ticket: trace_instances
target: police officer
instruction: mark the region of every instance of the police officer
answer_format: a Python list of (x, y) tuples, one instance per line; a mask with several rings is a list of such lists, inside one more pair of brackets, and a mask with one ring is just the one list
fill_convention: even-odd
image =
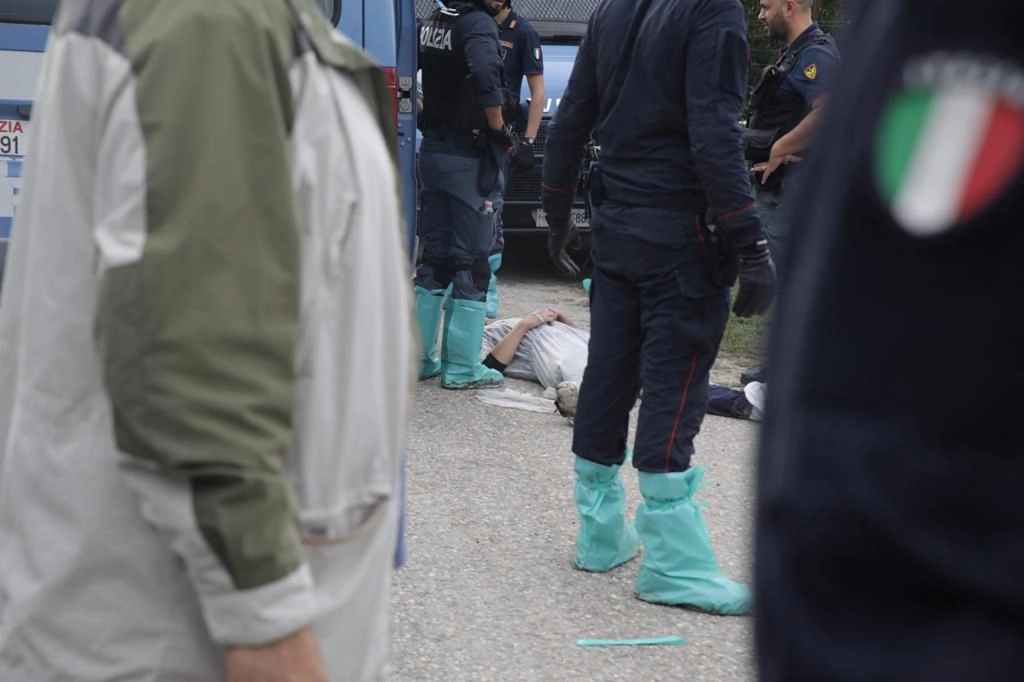
[[(496, 11), (483, 0), (471, 2), (454, 1), (434, 11), (420, 27), (420, 62), (423, 88), (422, 139), (419, 157), (421, 192), (420, 235), (424, 252), (415, 277), (416, 315), (423, 343), (420, 378), (441, 374), (442, 385), (447, 388), (464, 388), (500, 384), (503, 375), (480, 364), (480, 348), (485, 317), (486, 292), (490, 275), (488, 256), (495, 239), (496, 215), (500, 212), (504, 165), (512, 142), (505, 126), (508, 97), (503, 86), (503, 66), (499, 51)], [(440, 359), (436, 347), (442, 304), (446, 311)], [(444, 295), (451, 284), (451, 297)]]
[(1022, 679), (1024, 658), (1024, 431), (1020, 423), (1020, 375), (1011, 373), (1024, 342), (1018, 316), (1024, 247), (1024, 46), (1018, 30), (1024, 22), (1024, 4), (1011, 0), (986, 3), (985, 11), (967, 11), (959, 0), (876, 0), (864, 2), (847, 35), (844, 76), (837, 83), (808, 174), (806, 200), (797, 212), (789, 275), (794, 283), (776, 313), (771, 361), (779, 370), (769, 385), (759, 477), (756, 578), (758, 601), (756, 632), (761, 682), (903, 682), (999, 682)]
[[(512, 170), (519, 173), (529, 172), (535, 166), (534, 142), (540, 127), (544, 106), (543, 54), (538, 33), (528, 21), (512, 9), (511, 0), (486, 0), (489, 8), (498, 11), (495, 17), (499, 30), (499, 42), (504, 64), (504, 73), (508, 89), (518, 102), (524, 76), (530, 91), (530, 102), (525, 116), (521, 115), (509, 122), (515, 129), (519, 140), (513, 161)], [(501, 267), (504, 244), (502, 217), (499, 213), (497, 221), (497, 235), (489, 259), (491, 274), (487, 295), (487, 317), (497, 318), (499, 303), (495, 272)]]
[[(786, 47), (776, 62), (765, 68), (751, 94), (748, 127), (744, 130), (745, 152), (751, 167), (758, 210), (763, 220), (773, 259), (782, 274), (794, 206), (801, 202), (802, 162), (823, 111), (839, 59), (838, 51), (832, 38), (823, 32), (811, 18), (812, 0), (761, 0), (759, 17), (773, 39), (785, 43)], [(759, 369), (741, 374), (743, 383), (768, 381), (767, 365), (762, 365)]]
[[(574, 236), (569, 217), (583, 150), (592, 130), (601, 147), (600, 169), (591, 186), (593, 270), (589, 356), (580, 391), (573, 438), (576, 478), (575, 494), (580, 520), (574, 565), (581, 570), (601, 572), (634, 558), (642, 541), (646, 548), (636, 583), (636, 596), (650, 602), (686, 606), (718, 614), (745, 614), (752, 604), (748, 589), (726, 577), (718, 565), (699, 506), (694, 501), (704, 469), (690, 466), (694, 442), (707, 406), (709, 375), (728, 316), (729, 291), (739, 269), (740, 286), (733, 310), (739, 316), (765, 313), (773, 297), (774, 273), (743, 158), (739, 120), (743, 105), (747, 58), (746, 22), (741, 3), (725, 0), (607, 0), (593, 12), (566, 91), (547, 139), (541, 191), (550, 226), (549, 251), (556, 264), (567, 276), (579, 273), (565, 249)], [(618, 470), (625, 457), (629, 418), (639, 384), (643, 395), (632, 456), (643, 500), (637, 512), (635, 529), (626, 523), (623, 487)], [(714, 233), (704, 216), (715, 214)]]
[(808, 149), (825, 104), (839, 60), (839, 54), (834, 42), (811, 18), (812, 0), (761, 0), (759, 18), (765, 25), (771, 37), (787, 45), (777, 62), (765, 68), (751, 96), (748, 129), (745, 133), (747, 157), (752, 164), (756, 200), (775, 263), (781, 267), (784, 260), (793, 207), (800, 199), (800, 160)]

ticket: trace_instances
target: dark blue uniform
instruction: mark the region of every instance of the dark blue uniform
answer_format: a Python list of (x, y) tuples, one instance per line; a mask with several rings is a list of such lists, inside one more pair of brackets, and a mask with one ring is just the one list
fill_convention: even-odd
[(524, 76), (543, 75), (544, 71), (542, 49), (539, 35), (531, 24), (512, 10), (506, 18), (499, 26), (499, 40), (504, 66), (504, 70), (507, 87), (516, 97), (520, 97)]
[(592, 220), (592, 332), (587, 370), (580, 393), (572, 448), (577, 455), (604, 464), (622, 463), (629, 416), (639, 382), (644, 390), (632, 462), (641, 470), (655, 472), (686, 470), (706, 408), (709, 375), (728, 316), (729, 277), (715, 277), (715, 259), (704, 214), (710, 209), (719, 216), (719, 227), (734, 249), (751, 244), (762, 234), (743, 157), (739, 123), (746, 87), (747, 46), (745, 17), (741, 5), (733, 0), (653, 0), (637, 35), (634, 54), (618, 92), (608, 86), (623, 58), (624, 44), (636, 2), (612, 0), (595, 9), (546, 143), (543, 180), (548, 191), (562, 189), (567, 198), (574, 195), (582, 151), (592, 129), (601, 148), (600, 177)]
[[(455, 389), (491, 386), (501, 383), (503, 375), (480, 364), (479, 352), (486, 312), (486, 293), (491, 273), (487, 255), (494, 244), (510, 140), (503, 129), (499, 135), (491, 130), (484, 110), (496, 107), (507, 109), (496, 23), (482, 2), (456, 2), (431, 14), (420, 29), (420, 62), (425, 105), (421, 114), (423, 138), (418, 154), (421, 183), (419, 232), (424, 250), (415, 277), (415, 312), (421, 340), (420, 379), (440, 374), (442, 387)], [(442, 306), (445, 311), (440, 353), (436, 353)]]
[(486, 260), (495, 239), (496, 215), (500, 212), (503, 177), (500, 170), (505, 158), (494, 158), (494, 149), (481, 133), (488, 128), (483, 109), (504, 104), (502, 64), (495, 21), (483, 10), (459, 11), (470, 3), (452, 3), (451, 11), (434, 11), (422, 25), (420, 33), (420, 62), (425, 105), (421, 114), (423, 138), (419, 156), (421, 192), (420, 236), (425, 250), (417, 271), (416, 284), (428, 290), (443, 289), (453, 283), (452, 297), (483, 302), (490, 273)]
[[(777, 137), (783, 136), (795, 127), (811, 110), (814, 103), (829, 94), (839, 63), (839, 54), (834, 41), (823, 32), (814, 22), (786, 48), (773, 67), (785, 69), (785, 74), (780, 83), (765, 100), (762, 110), (752, 114), (750, 128), (769, 128), (777, 131)], [(755, 196), (774, 260), (780, 265), (785, 256), (793, 211), (802, 199), (803, 163), (783, 164), (770, 176), (767, 184), (755, 183)]]
[[(505, 20), (498, 25), (500, 51), (504, 65), (505, 84), (518, 105), (524, 76), (544, 75), (543, 56), (539, 35), (530, 23), (511, 9)], [(495, 272), (501, 267), (504, 242), (502, 217), (499, 212), (497, 221), (495, 238), (488, 261), (492, 273), (487, 294), (487, 313), (489, 318), (496, 318), (499, 310), (499, 299)], [(528, 107), (524, 104), (516, 108), (516, 116), (508, 122), (520, 136), (524, 136), (528, 122)], [(508, 176), (512, 159), (509, 157), (502, 171)]]
[[(723, 615), (742, 615), (751, 609), (750, 591), (727, 577), (718, 565), (695, 495), (700, 488), (704, 468), (690, 465), (694, 442), (706, 410), (710, 372), (728, 317), (729, 288), (736, 275), (735, 262), (715, 247), (719, 237), (741, 252), (741, 301), (769, 279), (753, 280), (770, 270), (762, 230), (751, 196), (738, 122), (743, 104), (747, 58), (746, 24), (742, 5), (734, 0), (605, 0), (593, 13), (547, 142), (542, 189), (554, 239), (563, 238), (583, 146), (592, 130), (601, 149), (599, 175), (591, 184), (592, 232), (591, 336), (574, 426), (575, 499), (580, 519), (573, 565), (586, 571), (606, 571), (635, 557), (642, 543), (645, 549), (634, 587), (637, 598), (648, 602), (688, 607)], [(632, 458), (643, 500), (632, 525), (626, 522), (624, 487), (617, 469), (624, 462), (629, 420), (639, 384), (642, 396)], [(717, 232), (713, 236), (703, 219), (709, 209), (716, 214)], [(744, 314), (763, 309), (739, 305)]]
[(865, 2), (844, 46), (845, 58), (809, 174), (805, 204), (796, 216), (787, 294), (777, 312), (760, 472), (757, 538), (757, 646), (762, 682), (906, 682), (999, 682), (1024, 679), (1024, 430), (1021, 426), (1019, 357), (1024, 333), (1015, 321), (1024, 284), (1024, 43), (1020, 38), (1024, 4), (1014, 0), (988, 3), (984, 12), (970, 12), (955, 0), (877, 0)]

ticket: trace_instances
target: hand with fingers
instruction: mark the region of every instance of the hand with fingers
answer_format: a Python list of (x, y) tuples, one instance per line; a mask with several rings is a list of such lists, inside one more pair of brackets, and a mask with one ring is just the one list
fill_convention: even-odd
[(536, 328), (540, 326), (554, 323), (558, 318), (558, 312), (550, 308), (546, 308), (535, 311), (523, 319), (522, 323), (528, 330)]

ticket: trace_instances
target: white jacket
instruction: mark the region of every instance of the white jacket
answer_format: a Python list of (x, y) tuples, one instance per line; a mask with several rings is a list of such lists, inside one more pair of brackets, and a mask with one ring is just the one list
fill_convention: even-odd
[(62, 4), (41, 74), (23, 188), (0, 303), (0, 681), (7, 682), (218, 682), (224, 679), (224, 647), (268, 643), (314, 622), (333, 682), (380, 679), (388, 652), (388, 596), (398, 514), (397, 476), (413, 379), (411, 301), (393, 157), (393, 113), (383, 100), (379, 69), (330, 29), (310, 0), (77, 0)]

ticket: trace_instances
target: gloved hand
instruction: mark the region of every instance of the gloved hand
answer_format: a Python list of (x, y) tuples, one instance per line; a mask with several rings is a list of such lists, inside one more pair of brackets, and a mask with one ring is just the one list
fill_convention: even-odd
[(487, 139), (492, 143), (500, 146), (508, 151), (516, 145), (510, 129), (507, 125), (502, 128), (497, 130), (488, 128), (486, 132)]
[(755, 315), (762, 315), (768, 311), (774, 297), (776, 285), (775, 267), (765, 239), (759, 239), (751, 245), (738, 251), (739, 263), (739, 271), (738, 275), (739, 289), (733, 304), (732, 312), (739, 317), (747, 317)]
[(534, 147), (532, 143), (523, 138), (520, 143), (513, 160), (513, 170), (520, 173), (525, 173), (531, 171), (534, 167), (535, 163), (534, 152)]
[(578, 236), (577, 229), (568, 216), (554, 216), (548, 215), (548, 239), (547, 244), (549, 257), (561, 274), (571, 279), (576, 279), (580, 273), (580, 269), (567, 252), (567, 248)]

